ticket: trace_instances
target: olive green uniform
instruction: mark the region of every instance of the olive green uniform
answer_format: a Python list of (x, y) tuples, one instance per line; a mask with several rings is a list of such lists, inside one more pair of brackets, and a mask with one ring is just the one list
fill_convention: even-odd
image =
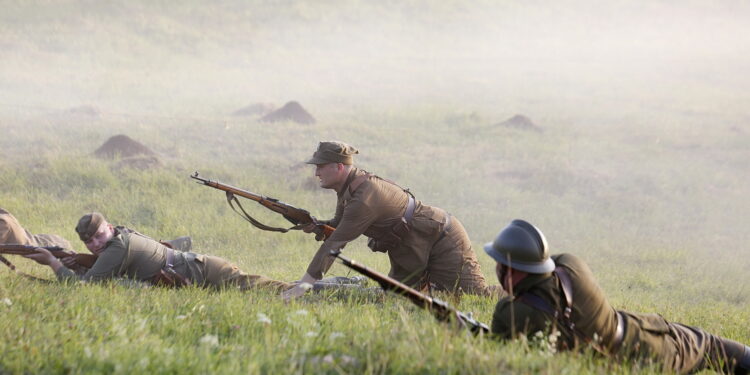
[[(552, 256), (556, 266), (564, 268), (571, 279), (572, 293), (572, 307), (571, 320), (575, 325), (572, 330), (566, 321), (554, 317), (530, 301), (529, 294), (542, 300), (561, 316), (567, 303), (557, 273), (530, 274), (514, 287), (513, 296), (501, 299), (497, 305), (493, 316), (492, 332), (502, 338), (510, 338), (521, 334), (531, 335), (539, 331), (549, 333), (551, 325), (561, 334), (558, 340), (558, 349), (581, 347), (583, 343), (589, 342), (599, 351), (619, 358), (636, 359), (644, 361), (655, 360), (667, 369), (679, 372), (690, 372), (708, 368), (729, 371), (721, 365), (727, 365), (727, 358), (736, 360), (742, 358), (745, 348), (742, 344), (707, 333), (701, 329), (667, 321), (658, 314), (637, 314), (616, 310), (610, 305), (588, 266), (579, 258), (569, 254)], [(619, 342), (615, 339), (618, 326), (618, 313), (623, 334)]]
[(23, 228), (16, 218), (10, 213), (0, 207), (0, 244), (16, 244), (32, 246), (58, 246), (68, 250), (73, 250), (69, 241), (57, 235), (47, 234), (33, 234)]
[[(148, 282), (153, 281), (166, 265), (168, 248), (162, 244), (148, 237), (124, 227), (116, 227), (114, 237), (105, 245), (105, 249), (100, 253), (96, 262), (84, 275), (79, 276), (63, 266), (57, 272), (58, 279), (62, 280), (71, 279), (89, 281), (98, 281), (116, 278), (125, 278)], [(290, 288), (293, 284), (269, 279), (262, 276), (248, 274), (242, 271), (235, 265), (222, 258), (182, 251), (174, 250), (173, 268), (175, 272), (188, 280), (193, 284), (202, 287), (233, 287), (241, 289), (264, 288), (279, 291)]]
[[(478, 294), (490, 293), (466, 232), (459, 220), (440, 208), (428, 206), (416, 201), (410, 231), (403, 237), (399, 246), (387, 251), (391, 265), (390, 276), (409, 285), (420, 287), (430, 284), (440, 290), (457, 291)], [(321, 222), (337, 228), (332, 235), (321, 245), (307, 269), (307, 273), (319, 280), (333, 263), (334, 258), (329, 255), (331, 250), (343, 248), (346, 244), (363, 234), (376, 241), (389, 234), (396, 223), (404, 217), (410, 196), (401, 187), (370, 174), (352, 189), (352, 183), (357, 177), (367, 175), (365, 171), (353, 168), (338, 196), (335, 218)]]

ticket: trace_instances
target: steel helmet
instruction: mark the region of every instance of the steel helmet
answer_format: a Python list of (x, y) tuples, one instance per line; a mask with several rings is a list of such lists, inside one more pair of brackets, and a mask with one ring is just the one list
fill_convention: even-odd
[(526, 272), (539, 274), (553, 271), (555, 267), (554, 261), (550, 258), (546, 238), (540, 230), (531, 224), (523, 220), (516, 219), (501, 231), (493, 242), (487, 243), (484, 247), (485, 252), (496, 261), (515, 269)]

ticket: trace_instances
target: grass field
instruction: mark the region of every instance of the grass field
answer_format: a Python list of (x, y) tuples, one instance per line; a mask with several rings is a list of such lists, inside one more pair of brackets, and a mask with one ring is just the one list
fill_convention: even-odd
[[(210, 5), (136, 1), (127, 5), (67, 1), (63, 2), (6, 2), (0, 21), (0, 203), (34, 233), (56, 233), (74, 241), (76, 219), (94, 209), (116, 222), (158, 238), (192, 235), (196, 251), (228, 258), (248, 272), (289, 281), (300, 278), (318, 245), (309, 234), (259, 232), (230, 211), (221, 192), (194, 184), (188, 177), (192, 172), (280, 199), (327, 219), (334, 213), (335, 193), (315, 187), (311, 167), (300, 165), (323, 139), (343, 140), (360, 148), (359, 165), (410, 188), (424, 203), (444, 208), (463, 220), (486, 276), (495, 284), (494, 263), (480, 248), (513, 218), (525, 218), (543, 229), (554, 253), (571, 252), (588, 261), (615, 308), (660, 313), (670, 320), (693, 325), (750, 344), (750, 287), (747, 280), (750, 213), (750, 118), (747, 113), (749, 80), (740, 68), (748, 64), (747, 7), (688, 2), (680, 9), (667, 3), (609, 6), (615, 27), (605, 20), (577, 23), (609, 13), (573, 1), (570, 6), (445, 2), (424, 11), (422, 2), (222, 2)], [(286, 305), (276, 296), (262, 292), (138, 289), (117, 285), (68, 285), (35, 283), (0, 269), (0, 373), (492, 373), (602, 373), (659, 372), (654, 369), (607, 362), (588, 353), (551, 355), (541, 342), (497, 342), (456, 332), (400, 298), (359, 295), (311, 295)], [(158, 152), (164, 166), (146, 170), (116, 167), (118, 162), (93, 158), (92, 152), (114, 134), (126, 134)], [(227, 114), (253, 101), (285, 102), (299, 100), (319, 120), (316, 125), (267, 124)], [(369, 252), (361, 238), (346, 247), (347, 256), (387, 273), (387, 257)], [(454, 304), (489, 323), (496, 300), (465, 295)], [(492, 125), (519, 112), (529, 116), (544, 130), (540, 133)], [(21, 270), (52, 280), (50, 270), (14, 257)], [(283, 220), (249, 203), (245, 206), (264, 220), (284, 226)], [(99, 115), (70, 114), (68, 107), (94, 105)], [(671, 11), (673, 22), (661, 29), (650, 23)], [(575, 24), (602, 29), (594, 38)], [(328, 275), (348, 275), (346, 268), (336, 264)]]

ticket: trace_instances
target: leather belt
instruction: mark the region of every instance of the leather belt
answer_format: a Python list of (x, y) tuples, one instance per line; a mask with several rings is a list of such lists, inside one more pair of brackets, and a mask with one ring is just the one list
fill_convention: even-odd
[(173, 261), (174, 259), (174, 251), (172, 248), (166, 247), (166, 262), (164, 268), (167, 269), (173, 269), (174, 267)]
[(414, 215), (415, 208), (416, 206), (414, 197), (413, 197), (409, 194), (407, 206), (403, 217), (407, 224), (411, 224), (410, 223)]
[(623, 342), (624, 337), (626, 328), (626, 323), (620, 311), (616, 311), (617, 323), (615, 334), (612, 341), (611, 348), (611, 353), (615, 353), (619, 351)]

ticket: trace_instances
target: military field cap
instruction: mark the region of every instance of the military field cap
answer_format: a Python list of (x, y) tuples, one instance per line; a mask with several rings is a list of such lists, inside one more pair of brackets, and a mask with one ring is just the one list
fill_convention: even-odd
[(85, 242), (95, 235), (98, 229), (106, 220), (102, 214), (98, 212), (92, 212), (81, 217), (76, 227), (76, 231), (79, 235), (80, 239)]
[(314, 153), (312, 158), (305, 163), (310, 164), (317, 164), (340, 163), (348, 165), (353, 164), (353, 155), (359, 154), (359, 151), (355, 148), (343, 142), (331, 141), (326, 141), (324, 142), (320, 142), (317, 151)]
[(494, 241), (484, 245), (485, 252), (496, 261), (510, 267), (521, 271), (538, 274), (552, 272), (555, 268), (555, 263), (550, 257), (549, 251), (546, 239), (544, 235), (538, 228), (526, 221), (519, 219), (515, 219), (506, 227), (500, 232)]

